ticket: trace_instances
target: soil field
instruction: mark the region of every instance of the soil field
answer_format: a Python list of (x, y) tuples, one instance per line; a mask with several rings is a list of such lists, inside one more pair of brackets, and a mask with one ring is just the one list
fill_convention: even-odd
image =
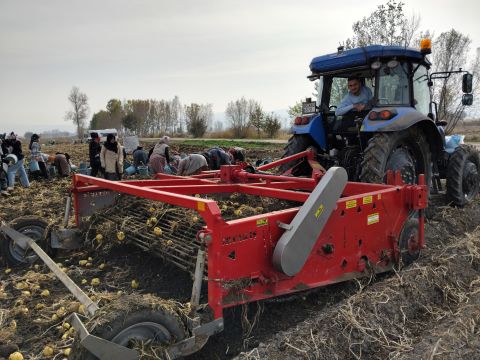
[[(392, 273), (334, 285), (293, 296), (225, 310), (225, 330), (210, 339), (203, 349), (187, 359), (299, 359), (480, 359), (480, 205), (478, 201), (465, 209), (454, 209), (442, 204), (441, 198), (434, 211), (430, 211), (426, 226), (426, 249), (415, 264)], [(69, 276), (101, 307), (110, 306), (125, 296), (135, 299), (146, 294), (165, 299), (175, 299), (175, 303), (165, 302), (160, 305), (175, 308), (177, 317), (189, 310), (180, 305), (189, 302), (192, 282), (189, 274), (130, 244), (114, 241), (119, 228), (100, 223), (85, 232), (86, 246), (79, 251), (57, 253), (55, 259)], [(72, 312), (86, 312), (45, 266), (39, 263), (28, 268), (14, 269), (0, 268), (0, 360), (18, 348), (26, 359), (82, 359), (74, 345), (74, 334), (63, 321)], [(33, 182), (28, 190), (17, 185), (12, 196), (1, 198), (0, 219), (7, 222), (24, 215), (41, 217), (51, 225), (59, 225), (63, 218), (65, 200), (71, 179), (53, 179), (48, 181)], [(44, 148), (45, 152), (65, 151), (71, 154), (73, 163), (77, 164), (87, 159), (87, 145), (56, 145)], [(278, 157), (282, 151), (280, 147), (251, 150), (248, 156), (249, 160), (267, 157)], [(242, 199), (224, 199), (226, 208), (244, 206), (243, 211), (262, 211), (259, 204), (242, 204)], [(202, 147), (195, 145), (172, 146), (179, 152), (200, 151)], [(101, 244), (94, 238), (100, 231), (105, 238)], [(145, 358), (159, 358), (146, 352)], [(267, 208), (271, 204), (260, 204)]]

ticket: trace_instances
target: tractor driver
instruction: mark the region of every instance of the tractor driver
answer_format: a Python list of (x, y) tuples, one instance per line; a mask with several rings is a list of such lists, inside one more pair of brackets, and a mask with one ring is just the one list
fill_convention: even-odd
[(349, 92), (342, 100), (335, 111), (335, 115), (338, 116), (344, 115), (351, 111), (355, 111), (358, 112), (370, 109), (373, 103), (373, 98), (371, 90), (367, 87), (363, 85), (359, 77), (349, 77), (348, 80), (348, 88)]

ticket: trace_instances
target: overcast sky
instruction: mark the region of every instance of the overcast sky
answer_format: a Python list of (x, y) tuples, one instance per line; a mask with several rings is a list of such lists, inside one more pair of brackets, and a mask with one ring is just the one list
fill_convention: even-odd
[[(75, 131), (73, 125), (64, 120), (64, 114), (69, 108), (67, 97), (72, 86), (77, 86), (88, 95), (91, 114), (104, 108), (109, 99), (170, 99), (177, 94), (184, 105), (192, 102), (213, 103), (214, 112), (223, 112), (228, 102), (243, 96), (260, 101), (266, 111), (284, 109), (312, 92), (312, 85), (306, 78), (311, 57), (335, 51), (339, 43), (352, 35), (351, 24), (374, 11), (380, 0), (305, 1), (259, 0), (230, 1), (226, 0), (141, 0), (84, 0), (80, 1), (58, 0), (0, 0), (0, 132), (14, 130), (19, 133), (54, 129)], [(480, 47), (480, 0), (453, 1), (429, 0), (416, 1), (406, 0), (406, 15), (414, 13), (421, 16), (421, 29), (430, 29), (437, 35), (452, 28), (471, 36), (473, 49)]]

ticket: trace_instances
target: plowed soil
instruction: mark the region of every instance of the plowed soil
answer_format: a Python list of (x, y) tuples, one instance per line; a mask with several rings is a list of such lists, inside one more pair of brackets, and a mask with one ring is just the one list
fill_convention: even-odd
[[(188, 359), (299, 359), (480, 359), (480, 205), (478, 201), (465, 209), (455, 209), (444, 205), (440, 199), (434, 211), (429, 211), (426, 227), (426, 248), (417, 262), (396, 272), (366, 279), (338, 284), (293, 296), (225, 310), (225, 330), (210, 339), (203, 349)], [(18, 347), (25, 359), (63, 359), (65, 350), (73, 347), (74, 335), (63, 320), (72, 312), (86, 312), (44, 265), (37, 264), (26, 268), (9, 269), (0, 266), (0, 359), (5, 358)], [(96, 230), (86, 233), (88, 245), (78, 251), (61, 251), (54, 258), (73, 280), (102, 307), (125, 295), (151, 294), (158, 299), (174, 299), (180, 312), (190, 299), (191, 279), (189, 274), (134, 246), (113, 240), (108, 247), (95, 240)], [(17, 185), (12, 196), (1, 198), (0, 219), (7, 222), (24, 215), (37, 215), (51, 224), (60, 224), (63, 218), (65, 200), (71, 179), (56, 179), (34, 182), (28, 190)], [(86, 145), (57, 145), (43, 150), (47, 152), (68, 151), (76, 164), (87, 159)], [(43, 355), (45, 345), (53, 348), (53, 355)], [(251, 159), (277, 154), (250, 154)], [(114, 239), (117, 233), (116, 229), (104, 233)], [(226, 199), (232, 204), (240, 200)]]

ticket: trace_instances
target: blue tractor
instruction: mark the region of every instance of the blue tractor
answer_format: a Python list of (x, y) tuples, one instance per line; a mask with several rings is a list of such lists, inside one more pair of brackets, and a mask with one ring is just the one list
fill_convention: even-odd
[[(461, 207), (473, 200), (479, 191), (480, 156), (476, 148), (462, 144), (448, 146), (444, 130), (446, 122), (437, 118), (437, 105), (432, 98), (432, 86), (435, 79), (447, 78), (453, 74), (462, 74), (463, 105), (473, 104), (472, 85), (472, 75), (465, 71), (429, 72), (431, 64), (425, 55), (431, 53), (429, 41), (422, 41), (422, 49), (375, 45), (347, 50), (339, 48), (337, 53), (316, 57), (311, 62), (309, 79), (318, 81), (318, 95), (316, 101), (309, 99), (302, 104), (302, 115), (295, 118), (292, 135), (285, 149), (285, 157), (312, 147), (316, 149), (317, 159), (324, 167), (341, 166), (346, 169), (351, 181), (379, 183), (385, 182), (387, 170), (400, 171), (404, 183), (416, 183), (420, 174), (424, 174), (432, 193), (442, 190), (441, 179), (446, 179), (446, 192), (450, 203)], [(308, 175), (310, 169), (305, 160), (298, 160), (283, 165), (281, 170), (297, 176)], [(349, 100), (347, 94), (353, 94), (354, 86), (360, 86), (366, 95), (372, 97), (360, 107), (355, 104), (345, 107)], [(358, 98), (353, 96), (349, 99), (353, 102)]]

